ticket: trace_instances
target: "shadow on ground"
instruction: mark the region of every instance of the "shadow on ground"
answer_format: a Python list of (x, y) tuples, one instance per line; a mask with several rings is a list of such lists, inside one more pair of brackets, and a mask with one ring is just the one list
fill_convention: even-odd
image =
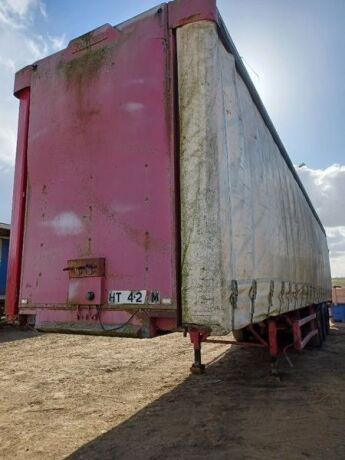
[(345, 401), (344, 392), (338, 393), (344, 384), (345, 359), (343, 359), (345, 330), (333, 330), (323, 349), (306, 350), (301, 355), (291, 354), (295, 367), (291, 370), (285, 361), (279, 363), (284, 375), (281, 382), (272, 382), (269, 376), (267, 355), (259, 350), (233, 348), (209, 366), (205, 375), (188, 377), (182, 384), (149, 405), (121, 424), (85, 445), (69, 456), (67, 460), (88, 459), (227, 459), (235, 460), (256, 459), (336, 459), (345, 458), (345, 445), (343, 439), (344, 413), (343, 409)]
[(38, 336), (42, 334), (33, 329), (20, 329), (16, 327), (9, 325), (4, 325), (0, 327), (0, 343), (2, 343), (16, 341), (33, 338)]

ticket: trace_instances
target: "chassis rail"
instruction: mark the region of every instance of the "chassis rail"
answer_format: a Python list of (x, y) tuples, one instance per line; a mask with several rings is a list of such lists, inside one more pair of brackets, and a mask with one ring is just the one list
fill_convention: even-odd
[(194, 325), (185, 328), (185, 335), (189, 334), (194, 350), (194, 361), (191, 367), (191, 372), (197, 374), (203, 373), (206, 365), (202, 364), (201, 353), (202, 343), (228, 344), (248, 347), (267, 348), (271, 357), (272, 368), (271, 372), (276, 375), (276, 361), (280, 353), (284, 354), (291, 366), (292, 364), (286, 353), (287, 349), (293, 347), (300, 352), (309, 344), (316, 346), (321, 346), (322, 342), (326, 337), (329, 326), (328, 304), (319, 304), (309, 306), (301, 309), (285, 313), (276, 317), (271, 317), (260, 323), (250, 325), (240, 331), (242, 338), (238, 340), (226, 340), (209, 338), (211, 333), (211, 329), (200, 327)]

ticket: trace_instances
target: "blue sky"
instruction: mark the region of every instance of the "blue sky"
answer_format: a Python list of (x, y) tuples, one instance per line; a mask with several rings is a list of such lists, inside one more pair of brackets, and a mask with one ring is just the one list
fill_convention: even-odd
[[(315, 168), (323, 168), (332, 163), (341, 163), (344, 159), (345, 132), (343, 120), (345, 111), (345, 62), (344, 58), (345, 42), (344, 26), (345, 22), (345, 0), (339, 0), (219, 0), (218, 7), (239, 50), (246, 62), (255, 83), (293, 161), (299, 163), (304, 162), (309, 166)], [(65, 35), (66, 41), (107, 22), (114, 25), (157, 4), (156, 1), (142, 0), (116, 1), (100, 0), (96, 2), (74, 1), (46, 1), (47, 18), (41, 17), (37, 22), (38, 32), (58, 36)]]
[[(334, 274), (345, 274), (345, 208), (342, 197), (345, 193), (345, 133), (344, 124), (345, 102), (345, 0), (218, 0), (218, 7), (270, 115), (294, 163), (306, 163), (299, 172), (328, 231), (330, 249), (333, 255), (332, 264)], [(10, 216), (17, 113), (17, 103), (12, 96), (13, 76), (15, 70), (62, 48), (72, 39), (107, 22), (115, 25), (157, 4), (155, 0), (99, 0), (95, 3), (76, 0), (0, 0), (0, 221), (9, 222)]]

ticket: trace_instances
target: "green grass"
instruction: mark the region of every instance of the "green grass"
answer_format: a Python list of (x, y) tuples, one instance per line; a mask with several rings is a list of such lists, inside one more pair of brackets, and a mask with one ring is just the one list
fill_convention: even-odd
[(332, 278), (332, 286), (338, 286), (345, 287), (345, 278)]

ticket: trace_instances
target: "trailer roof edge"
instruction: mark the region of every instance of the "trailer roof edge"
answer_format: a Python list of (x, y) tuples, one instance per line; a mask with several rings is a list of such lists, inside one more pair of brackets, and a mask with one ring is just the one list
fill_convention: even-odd
[(222, 18), (218, 10), (218, 24), (221, 37), (225, 45), (234, 57), (236, 66), (239, 73), (244, 81), (253, 100), (273, 138), (290, 171), (293, 175), (301, 190), (313, 214), (321, 228), (324, 234), (326, 234), (324, 227), (305, 189), (281, 140), (265, 107), (248, 73), (242, 60), (232, 39)]

